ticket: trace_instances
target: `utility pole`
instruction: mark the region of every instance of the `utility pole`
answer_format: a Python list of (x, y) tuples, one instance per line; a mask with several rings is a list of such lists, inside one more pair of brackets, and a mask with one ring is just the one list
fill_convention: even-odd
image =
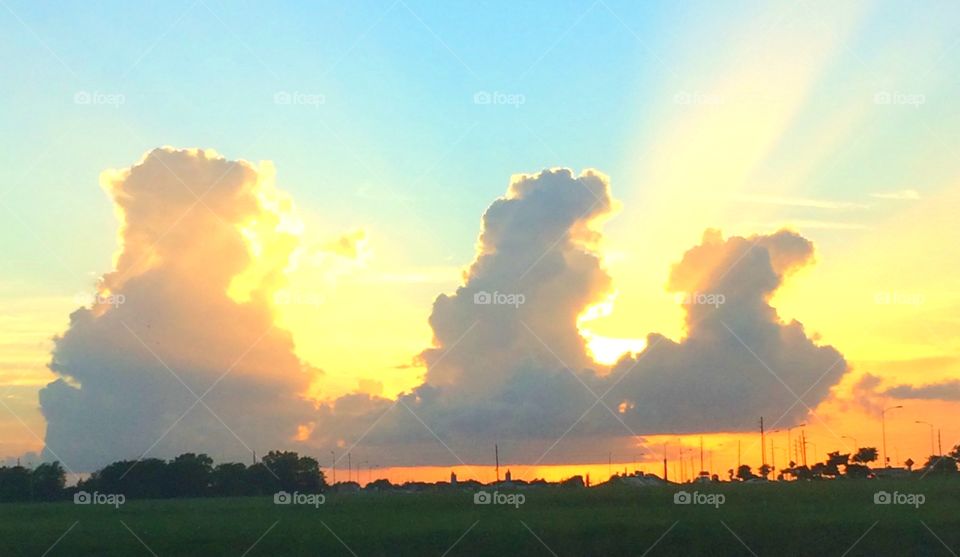
[(937, 434), (938, 438), (938, 456), (942, 456), (943, 455), (942, 448), (942, 443), (941, 430), (938, 428)]
[(738, 439), (737, 452), (737, 469), (738, 473), (741, 466), (741, 441), (742, 440)]
[(665, 482), (668, 481), (668, 467), (667, 448), (667, 444), (665, 441), (664, 444), (663, 470), (664, 470), (663, 478)]
[(775, 439), (771, 439), (771, 467), (775, 478), (776, 478), (775, 449)]
[(499, 471), (499, 461), (498, 446), (499, 445), (495, 444), (495, 463), (496, 477), (496, 481), (498, 484), (500, 480)]
[(760, 418), (761, 450), (762, 458), (762, 471), (765, 479), (767, 477), (766, 464), (765, 439), (764, 424), (762, 415)]
[(332, 461), (332, 472), (333, 484), (336, 484), (336, 458), (335, 451), (331, 449)]
[(679, 444), (680, 462), (680, 472), (681, 484), (685, 481), (686, 476), (685, 473), (685, 469), (682, 439)]
[[(805, 422), (800, 424), (793, 426), (787, 428), (788, 436), (788, 452), (792, 450), (794, 453), (793, 461), (796, 462), (800, 461), (796, 445), (792, 443), (792, 429), (794, 429), (807, 426)], [(788, 461), (789, 459), (789, 453), (788, 455)]]
[(808, 466), (807, 455), (807, 442), (805, 434), (805, 430), (801, 430), (801, 443), (802, 455), (804, 466)]
[(348, 482), (350, 482), (352, 477), (352, 471), (351, 454), (352, 453), (348, 452)]

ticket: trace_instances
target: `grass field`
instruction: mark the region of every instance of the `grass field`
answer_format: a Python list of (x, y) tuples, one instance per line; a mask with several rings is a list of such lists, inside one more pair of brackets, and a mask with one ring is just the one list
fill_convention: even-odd
[[(960, 550), (960, 481), (932, 477), (921, 480), (813, 482), (809, 483), (687, 486), (685, 491), (723, 495), (722, 505), (674, 504), (675, 488), (602, 488), (586, 490), (543, 489), (526, 491), (523, 505), (475, 505), (472, 493), (330, 495), (321, 506), (275, 505), (271, 498), (249, 498), (129, 501), (119, 507), (65, 503), (0, 505), (0, 555), (92, 555), (105, 556), (152, 555), (359, 555), (572, 555), (778, 555), (956, 555)], [(924, 496), (922, 505), (874, 504), (876, 491)]]

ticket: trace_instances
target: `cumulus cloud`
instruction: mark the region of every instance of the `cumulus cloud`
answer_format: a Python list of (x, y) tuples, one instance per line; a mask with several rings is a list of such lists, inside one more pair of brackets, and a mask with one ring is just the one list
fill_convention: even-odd
[[(811, 242), (793, 232), (726, 238), (712, 229), (672, 267), (668, 288), (677, 293), (686, 314), (687, 336), (679, 342), (651, 333), (644, 350), (607, 367), (592, 360), (577, 320), (610, 298), (614, 287), (601, 259), (601, 225), (616, 209), (608, 177), (592, 169), (577, 175), (564, 168), (513, 177), (506, 193), (483, 213), (475, 260), (464, 272), (462, 287), (436, 298), (429, 319), (434, 341), (415, 358), (426, 369), (422, 385), (392, 400), (382, 396), (379, 382), (363, 381), (357, 392), (315, 407), (303, 399), (317, 373), (295, 358), (290, 334), (273, 326), (272, 295), (284, 287), (284, 273), (297, 246), (298, 228), (287, 201), (271, 187), (271, 168), (219, 158), (206, 151), (154, 150), (132, 168), (107, 174), (104, 181), (123, 223), (116, 269), (102, 278), (93, 304), (73, 313), (69, 330), (57, 339), (50, 368), (61, 377), (41, 391), (41, 404), (48, 421), (47, 448), (74, 468), (95, 466), (111, 459), (203, 450), (223, 459), (298, 442), (315, 451), (360, 452), (384, 466), (487, 462), (494, 441), (516, 462), (595, 462), (598, 442), (607, 450), (634, 451), (648, 433), (753, 429), (760, 414), (783, 426), (801, 420), (848, 368), (840, 352), (817, 344), (797, 321), (784, 322), (769, 301), (790, 274), (813, 261)], [(349, 257), (362, 253), (363, 234), (342, 237), (331, 250)], [(211, 389), (202, 404), (193, 397)]]
[(584, 341), (577, 329), (577, 318), (586, 308), (607, 298), (612, 284), (596, 250), (600, 238), (598, 226), (615, 208), (606, 176), (591, 170), (577, 176), (565, 168), (514, 177), (505, 196), (495, 201), (483, 215), (476, 258), (464, 273), (464, 283), (454, 294), (441, 294), (435, 301), (429, 321), (434, 333), (433, 345), (417, 357), (427, 370), (423, 384), (395, 402), (366, 395), (345, 396), (324, 409), (323, 427), (317, 429), (318, 441), (343, 445), (362, 433), (366, 444), (414, 443), (417, 462), (421, 464), (425, 450), (437, 450), (437, 437), (457, 446), (456, 455), (467, 459), (476, 454), (477, 444), (495, 439), (547, 439), (559, 436), (593, 400), (571, 371), (593, 377)]
[(678, 343), (656, 334), (648, 336), (648, 348), (638, 355), (621, 360), (608, 378), (613, 383), (610, 398), (625, 409), (623, 418), (641, 432), (659, 431), (752, 430), (761, 415), (767, 417), (767, 424), (796, 424), (818, 403), (848, 368), (840, 352), (829, 346), (821, 346), (808, 337), (801, 322), (783, 322), (769, 301), (790, 273), (810, 263), (814, 254), (813, 244), (796, 233), (784, 230), (772, 234), (724, 239), (718, 231), (707, 230), (701, 244), (687, 251), (671, 272), (668, 288), (681, 294), (686, 316), (687, 337)]
[(314, 408), (302, 398), (315, 372), (297, 360), (290, 333), (273, 326), (272, 295), (284, 282), (283, 273), (298, 242), (298, 228), (288, 200), (272, 187), (272, 167), (227, 160), (210, 151), (163, 148), (152, 151), (131, 168), (103, 173), (101, 180), (121, 221), (119, 249), (114, 270), (101, 277), (93, 303), (72, 313), (68, 330), (56, 339), (49, 368), (60, 377), (40, 391), (40, 402), (47, 424), (45, 457), (61, 459), (74, 470), (89, 470), (117, 458), (136, 458), (149, 451), (151, 455), (167, 456), (185, 451), (205, 451), (218, 458), (249, 458), (249, 452), (287, 445)]
[(464, 284), (453, 294), (438, 296), (429, 320), (434, 333), (434, 346), (420, 354), (428, 369), (425, 383), (475, 395), (496, 391), (513, 379), (524, 367), (557, 368), (558, 361), (577, 370), (591, 365), (575, 321), (587, 307), (607, 297), (612, 284), (595, 249), (600, 236), (596, 225), (614, 209), (607, 177), (590, 170), (575, 178), (570, 170), (562, 169), (515, 177), (506, 195), (493, 203), (484, 214), (476, 258), (464, 274)]
[(719, 231), (707, 230), (701, 244), (689, 250), (672, 269), (668, 286), (684, 305), (688, 334), (679, 343), (653, 333), (644, 352), (622, 358), (611, 370), (591, 360), (576, 321), (590, 308), (608, 299), (613, 287), (599, 255), (600, 224), (615, 208), (606, 176), (592, 170), (575, 177), (568, 169), (516, 177), (505, 196), (492, 204), (483, 217), (476, 259), (465, 272), (463, 285), (454, 293), (437, 297), (430, 318), (435, 343), (419, 356), (427, 368), (424, 384), (393, 402), (365, 395), (346, 396), (325, 409), (326, 432), (363, 425), (337, 442), (349, 445), (361, 437), (367, 446), (404, 445), (420, 464), (426, 447), (439, 446), (461, 459), (483, 458), (494, 440), (515, 442), (514, 457), (529, 463), (551, 455), (545, 462), (596, 461), (596, 443), (617, 450), (633, 450), (644, 441), (639, 434), (754, 429), (761, 414), (772, 424), (795, 424), (823, 399), (848, 366), (835, 348), (816, 344), (797, 321), (783, 322), (769, 300), (790, 274), (813, 261), (814, 249), (810, 241), (791, 231), (724, 239)]

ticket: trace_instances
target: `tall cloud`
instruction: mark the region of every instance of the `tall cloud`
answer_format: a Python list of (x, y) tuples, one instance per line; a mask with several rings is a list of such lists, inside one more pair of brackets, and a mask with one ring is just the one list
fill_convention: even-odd
[(576, 324), (577, 317), (591, 304), (601, 301), (611, 289), (611, 279), (603, 269), (595, 247), (599, 239), (596, 225), (614, 209), (607, 177), (589, 170), (576, 178), (568, 168), (515, 177), (505, 196), (495, 201), (483, 215), (477, 258), (465, 272), (464, 283), (453, 295), (440, 295), (434, 304), (430, 320), (436, 345), (420, 355), (428, 370), (426, 384), (476, 394), (503, 387), (525, 366), (555, 368), (559, 360), (577, 369), (591, 365)]
[[(814, 245), (798, 234), (784, 230), (772, 234), (724, 239), (718, 231), (708, 229), (701, 244), (690, 249), (672, 269), (668, 289), (677, 293), (686, 313), (687, 336), (679, 342), (651, 333), (645, 350), (606, 369), (589, 360), (584, 342), (577, 329), (577, 317), (607, 296), (612, 286), (595, 247), (600, 238), (596, 225), (613, 207), (606, 179), (593, 171), (576, 178), (568, 170), (521, 177), (484, 215), (477, 258), (464, 275), (464, 285), (453, 294), (438, 297), (430, 318), (436, 345), (420, 355), (428, 368), (425, 383), (398, 401), (406, 410), (364, 396), (342, 401), (355, 423), (362, 423), (368, 445), (415, 443), (417, 452), (441, 439), (466, 461), (485, 454), (487, 441), (516, 442), (513, 458), (532, 463), (551, 453), (547, 461), (596, 460), (596, 444), (632, 451), (647, 433), (752, 430), (762, 415), (770, 425), (796, 424), (827, 395), (848, 368), (843, 356), (832, 347), (818, 345), (797, 321), (783, 322), (769, 301), (789, 275), (813, 261)], [(366, 416), (358, 409), (375, 404), (377, 411)], [(522, 303), (509, 304), (514, 294), (523, 295)], [(333, 408), (331, 419), (342, 413)]]
[(588, 308), (607, 299), (612, 287), (598, 252), (599, 226), (615, 207), (606, 177), (592, 170), (576, 177), (567, 169), (517, 177), (504, 197), (494, 202), (483, 217), (477, 257), (464, 274), (464, 283), (454, 294), (438, 296), (430, 318), (435, 344), (419, 356), (428, 369), (424, 384), (394, 402), (363, 395), (346, 396), (327, 409), (319, 434), (357, 429), (339, 442), (353, 443), (360, 437), (368, 447), (393, 446), (417, 463), (424, 448), (441, 440), (462, 459), (484, 458), (488, 442), (508, 440), (517, 444), (512, 453), (517, 460), (532, 462), (551, 452), (548, 461), (596, 460), (596, 445), (634, 451), (642, 434), (753, 429), (762, 414), (770, 424), (795, 424), (824, 398), (848, 367), (839, 351), (813, 342), (799, 322), (783, 322), (769, 300), (790, 274), (813, 261), (813, 244), (793, 231), (724, 239), (718, 231), (707, 230), (701, 244), (690, 249), (672, 269), (668, 286), (684, 304), (688, 334), (679, 343), (657, 334), (648, 335), (648, 348), (608, 369), (591, 361), (576, 321)]
[(766, 417), (768, 425), (797, 423), (824, 397), (848, 367), (842, 355), (831, 346), (821, 346), (808, 337), (801, 322), (783, 322), (769, 301), (790, 273), (812, 262), (814, 245), (794, 232), (782, 230), (773, 234), (723, 239), (718, 231), (707, 230), (701, 244), (687, 251), (672, 270), (668, 286), (685, 304), (687, 337), (678, 343), (656, 334), (650, 335), (646, 351), (620, 361), (607, 380), (611, 383), (609, 398), (623, 409), (623, 419), (641, 431), (688, 432), (711, 430), (753, 430), (760, 416)]
[(61, 377), (40, 391), (40, 402), (47, 424), (45, 457), (61, 459), (74, 470), (88, 470), (115, 459), (203, 450), (219, 458), (249, 458), (249, 452), (288, 444), (314, 409), (302, 397), (314, 374), (295, 357), (290, 333), (273, 326), (272, 293), (283, 284), (283, 273), (298, 242), (295, 221), (290, 218), (290, 202), (272, 187), (272, 167), (227, 160), (210, 151), (163, 148), (152, 151), (131, 168), (103, 173), (101, 180), (121, 219), (120, 250), (113, 271), (102, 276), (91, 304), (72, 313), (68, 330), (56, 339), (50, 369)]
[[(534, 460), (537, 442), (549, 446), (594, 400), (579, 378), (596, 378), (584, 341), (577, 328), (577, 316), (609, 295), (612, 283), (598, 255), (599, 225), (615, 208), (607, 177), (591, 169), (577, 176), (566, 168), (513, 177), (505, 196), (495, 201), (483, 215), (475, 260), (464, 273), (464, 283), (455, 293), (439, 295), (429, 319), (434, 335), (433, 345), (418, 356), (427, 369), (424, 383), (392, 405), (387, 400), (358, 395), (341, 398), (328, 409), (316, 431), (318, 442), (352, 443), (362, 434), (365, 445), (404, 445), (418, 465), (425, 447), (438, 448), (437, 437), (455, 449), (456, 455), (468, 460), (480, 453), (486, 456), (487, 442), (523, 440), (526, 457)], [(442, 447), (440, 456), (451, 457)]]

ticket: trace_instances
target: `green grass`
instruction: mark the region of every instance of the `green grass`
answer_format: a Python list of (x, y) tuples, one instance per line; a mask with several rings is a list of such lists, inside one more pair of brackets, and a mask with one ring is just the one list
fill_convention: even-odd
[[(612, 555), (658, 555), (821, 555), (936, 555), (960, 551), (960, 481), (933, 477), (922, 480), (817, 482), (813, 483), (687, 486), (687, 491), (724, 494), (726, 502), (719, 507), (673, 504), (674, 488), (636, 488), (573, 490), (550, 489), (525, 491), (526, 501), (520, 508), (494, 505), (474, 505), (471, 493), (332, 495), (321, 508), (274, 505), (271, 498), (130, 501), (118, 509), (102, 506), (79, 506), (68, 503), (0, 505), (0, 555), (41, 555), (57, 542), (47, 555), (206, 555), (319, 555), (440, 555), (449, 550), (449, 555)], [(922, 506), (874, 505), (874, 492), (922, 493), (927, 499)]]

